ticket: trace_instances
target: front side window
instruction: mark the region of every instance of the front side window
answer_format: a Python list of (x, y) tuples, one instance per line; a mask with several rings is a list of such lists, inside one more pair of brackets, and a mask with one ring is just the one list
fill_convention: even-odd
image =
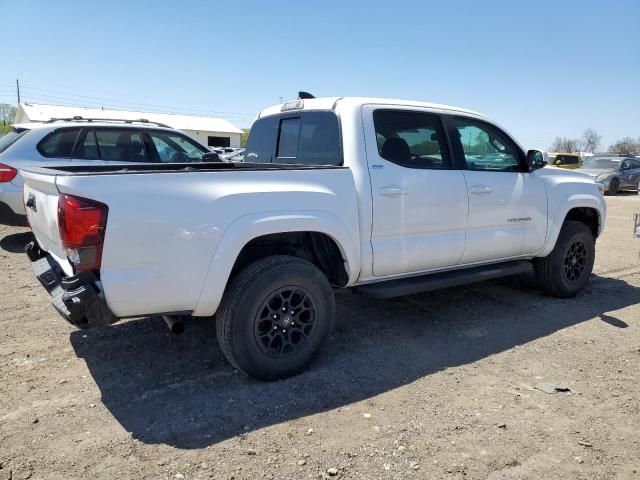
[(84, 138), (81, 137), (80, 142), (74, 154), (74, 158), (82, 159), (95, 160), (100, 158), (94, 130), (90, 129), (85, 132)]
[(95, 137), (99, 154), (101, 160), (110, 161), (135, 162), (151, 162), (145, 150), (140, 131), (136, 129), (132, 129), (104, 128), (106, 129), (95, 128)]
[(509, 172), (522, 171), (521, 153), (516, 144), (497, 128), (486, 123), (465, 118), (455, 118), (455, 124), (468, 170), (495, 171), (504, 171)]
[(38, 144), (37, 149), (44, 157), (70, 158), (77, 138), (81, 128), (68, 128), (57, 130), (48, 135)]
[(410, 168), (437, 169), (450, 168), (450, 162), (445, 134), (440, 118), (436, 115), (414, 111), (392, 110), (376, 110), (373, 114), (378, 152), (381, 157), (392, 162)]
[(155, 131), (151, 131), (149, 134), (158, 154), (160, 161), (164, 163), (179, 163), (200, 162), (204, 154), (210, 152), (206, 148), (200, 145), (196, 142), (182, 135), (174, 133)]

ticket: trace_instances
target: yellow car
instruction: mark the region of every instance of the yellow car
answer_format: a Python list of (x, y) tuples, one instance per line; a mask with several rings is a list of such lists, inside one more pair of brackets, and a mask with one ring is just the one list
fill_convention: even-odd
[(548, 164), (562, 168), (571, 169), (577, 169), (580, 165), (580, 155), (576, 153), (569, 153), (549, 152), (548, 157)]

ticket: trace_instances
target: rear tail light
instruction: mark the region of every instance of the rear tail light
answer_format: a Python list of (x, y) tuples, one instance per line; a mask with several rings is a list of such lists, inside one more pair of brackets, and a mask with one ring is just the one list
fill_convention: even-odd
[(73, 265), (75, 272), (96, 270), (100, 270), (103, 245), (107, 219), (108, 209), (107, 205), (93, 200), (65, 194), (60, 194), (58, 202), (58, 225), (62, 244), (68, 258)]
[(0, 183), (10, 182), (12, 180), (16, 177), (17, 173), (18, 173), (16, 169), (10, 166), (3, 164), (0, 163)]

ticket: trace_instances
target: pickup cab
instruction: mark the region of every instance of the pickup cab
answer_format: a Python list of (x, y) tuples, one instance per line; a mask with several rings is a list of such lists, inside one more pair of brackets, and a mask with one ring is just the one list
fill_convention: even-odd
[(26, 248), (36, 275), (53, 298), (53, 305), (66, 320), (80, 328), (104, 326), (125, 318), (164, 315), (168, 322), (191, 316), (215, 316), (218, 341), (225, 356), (238, 370), (260, 379), (271, 380), (290, 376), (306, 368), (328, 337), (335, 318), (334, 289), (346, 288), (379, 298), (405, 295), (533, 270), (542, 290), (558, 297), (574, 296), (589, 280), (594, 260), (596, 239), (604, 228), (606, 212), (602, 189), (588, 175), (546, 166), (541, 151), (525, 151), (505, 130), (481, 114), (451, 106), (403, 100), (340, 97), (299, 99), (262, 110), (252, 128), (242, 163), (68, 166), (24, 169), (24, 202), (36, 241)]

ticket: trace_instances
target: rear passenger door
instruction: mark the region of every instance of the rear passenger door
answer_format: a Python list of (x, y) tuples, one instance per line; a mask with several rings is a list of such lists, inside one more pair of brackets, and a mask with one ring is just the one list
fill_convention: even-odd
[(87, 164), (138, 163), (148, 163), (153, 161), (144, 142), (140, 129), (134, 128), (110, 127), (88, 127), (83, 129), (78, 141), (73, 155), (72, 164)]
[(373, 207), (371, 240), (373, 252), (373, 273), (377, 277), (409, 273), (454, 266), (460, 263), (465, 249), (465, 231), (467, 219), (467, 191), (463, 172), (453, 164), (448, 141), (440, 115), (416, 108), (368, 105), (362, 108), (362, 112)]

